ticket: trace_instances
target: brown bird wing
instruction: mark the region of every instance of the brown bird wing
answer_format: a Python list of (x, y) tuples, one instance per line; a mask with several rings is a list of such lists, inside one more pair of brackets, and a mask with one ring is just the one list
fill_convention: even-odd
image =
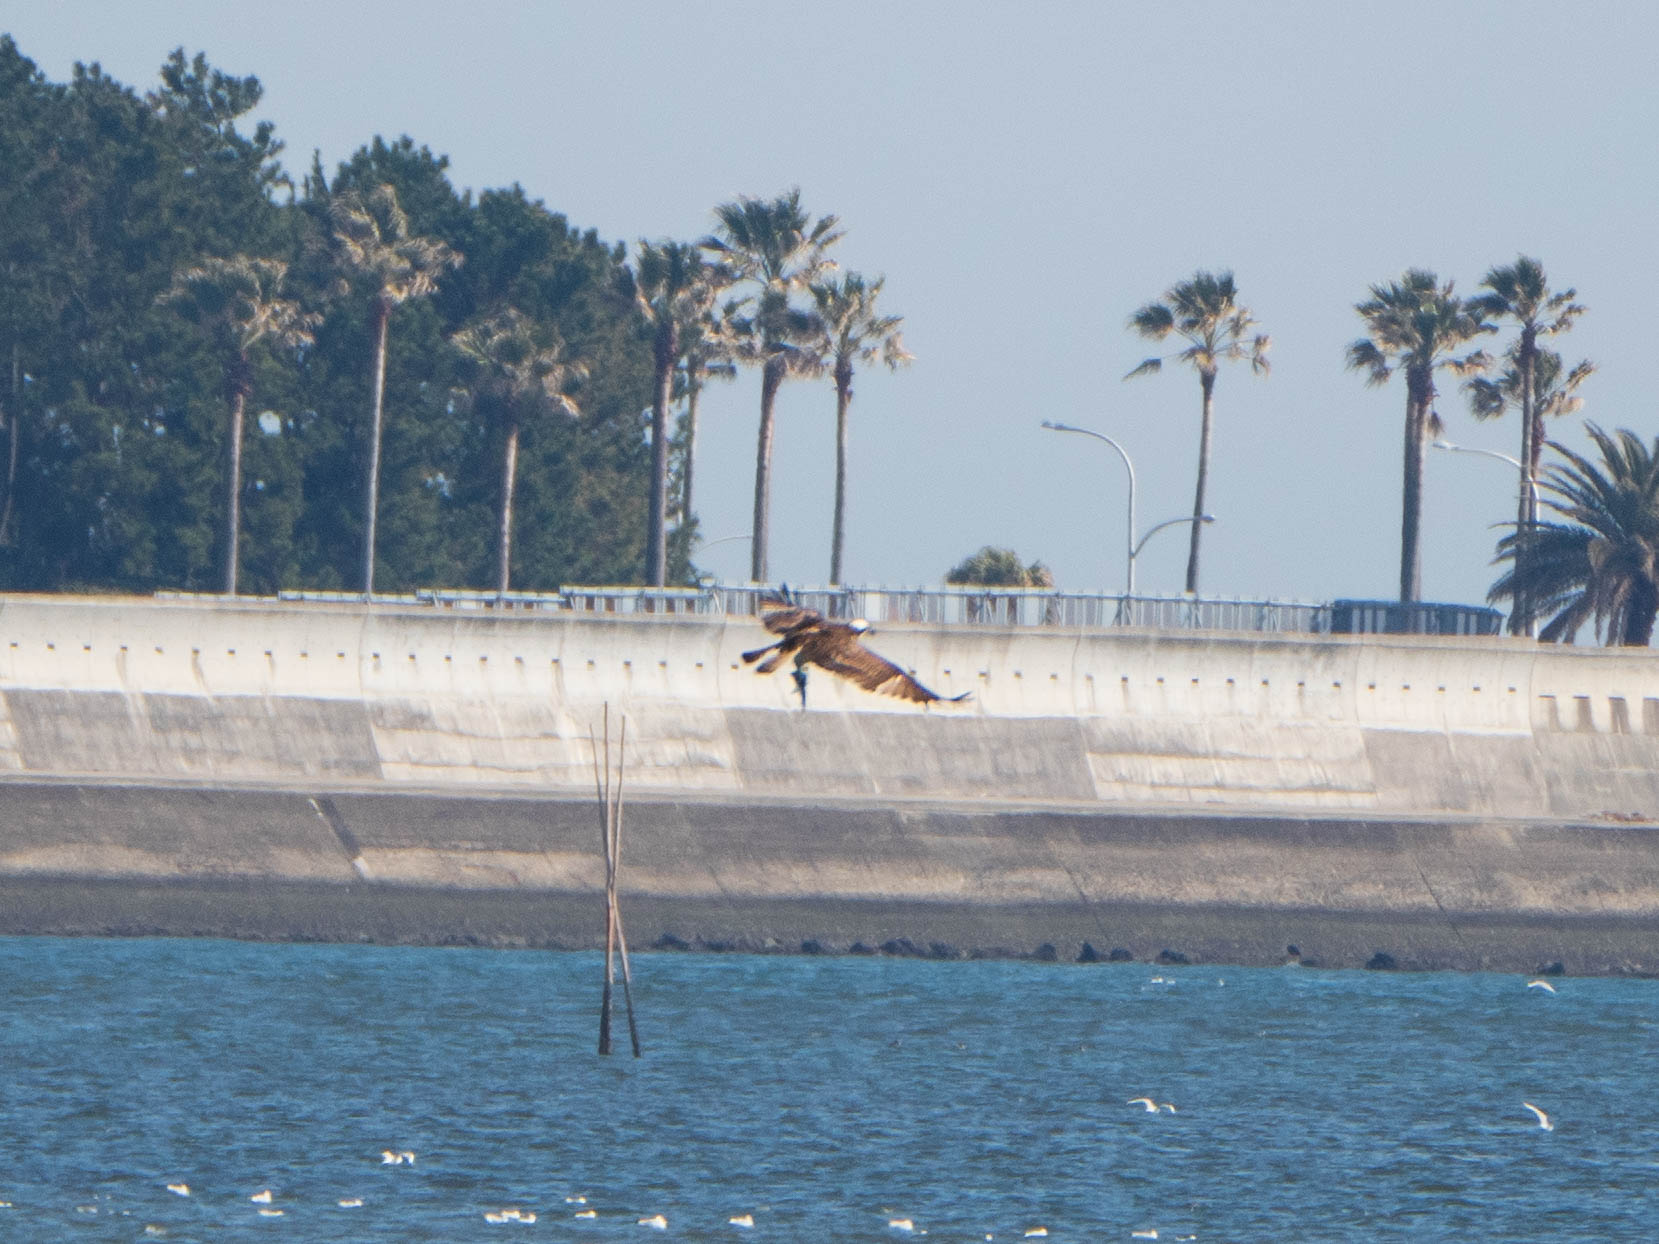
[(821, 614), (811, 609), (776, 600), (767, 600), (762, 602), (761, 622), (769, 632), (780, 635), (821, 625), (824, 620)]
[(921, 703), (937, 701), (943, 698), (921, 684), (897, 665), (863, 646), (850, 626), (833, 626), (812, 637), (801, 647), (801, 657), (855, 683), (867, 691)]

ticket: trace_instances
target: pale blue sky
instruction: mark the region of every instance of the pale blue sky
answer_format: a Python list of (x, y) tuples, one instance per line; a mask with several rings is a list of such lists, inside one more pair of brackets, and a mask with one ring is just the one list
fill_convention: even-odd
[[(1198, 431), (1198, 381), (1185, 370), (1123, 382), (1150, 348), (1123, 328), (1130, 312), (1197, 268), (1229, 268), (1274, 345), (1269, 379), (1233, 367), (1219, 379), (1204, 594), (1310, 600), (1391, 594), (1397, 589), (1402, 385), (1370, 390), (1342, 364), (1368, 286), (1422, 265), (1472, 291), (1489, 267), (1532, 253), (1591, 309), (1563, 346), (1602, 368), (1586, 387), (1587, 417), (1653, 437), (1659, 420), (1636, 378), (1652, 364), (1642, 290), (1655, 283), (1658, 8), (1636, 3), (1187, 4), (868, 2), (789, 11), (771, 3), (496, 4), (381, 3), (8, 0), (0, 24), (54, 81), (82, 59), (143, 90), (176, 45), (266, 85), (257, 118), (273, 120), (296, 173), (318, 148), (329, 168), (377, 134), (406, 134), (451, 158), (455, 184), (478, 189), (514, 183), (610, 241), (706, 235), (716, 202), (800, 186), (808, 207), (843, 218), (842, 265), (887, 279), (886, 310), (904, 316), (914, 367), (857, 381), (847, 562), (850, 582), (934, 584), (957, 559), (989, 542), (1050, 563), (1065, 589), (1122, 588), (1124, 472), (1104, 444), (1038, 430), (1045, 417), (1096, 428), (1123, 442), (1138, 467), (1140, 528), (1191, 509)], [(830, 385), (793, 383), (781, 399), (774, 496), (773, 576), (821, 583), (828, 569), (834, 419)], [(1491, 580), (1492, 525), (1514, 516), (1515, 474), (1490, 458), (1430, 453), (1424, 596), (1479, 602)], [(710, 541), (749, 530), (758, 376), (710, 394), (699, 455), (703, 531)], [(1516, 454), (1516, 422), (1477, 426), (1449, 381), (1438, 404), (1454, 441)], [(1186, 541), (1176, 528), (1156, 536), (1138, 563), (1141, 590), (1180, 590)], [(747, 576), (747, 548), (736, 540), (710, 550), (703, 563), (735, 581)]]

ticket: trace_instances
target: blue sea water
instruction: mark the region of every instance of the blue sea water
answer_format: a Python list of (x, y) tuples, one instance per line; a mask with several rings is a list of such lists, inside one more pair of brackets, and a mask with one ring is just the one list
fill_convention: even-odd
[[(629, 1058), (618, 989), (617, 1054), (595, 1055), (601, 960), (590, 954), (177, 941), (0, 939), (0, 1240), (769, 1240), (773, 1241), (1014, 1240), (1182, 1240), (1659, 1240), (1659, 982), (1557, 978), (1554, 994), (1509, 976), (669, 954), (634, 958), (643, 1059)], [(1539, 1105), (1555, 1124), (1546, 1132), (1522, 1102)], [(414, 1152), (414, 1163), (384, 1164), (386, 1150)], [(1174, 1111), (1128, 1104), (1144, 1094)]]

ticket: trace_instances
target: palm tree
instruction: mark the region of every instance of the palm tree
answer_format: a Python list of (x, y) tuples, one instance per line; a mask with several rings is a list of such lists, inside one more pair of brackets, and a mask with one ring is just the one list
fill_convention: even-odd
[(676, 382), (676, 396), (683, 398), (686, 405), (678, 426), (680, 453), (679, 494), (677, 500), (677, 527), (684, 531), (693, 518), (693, 482), (700, 393), (711, 379), (731, 380), (736, 377), (736, 346), (731, 325), (736, 316), (735, 303), (728, 303), (723, 310), (713, 308), (681, 329), (681, 363)]
[[(1571, 289), (1558, 293), (1551, 291), (1539, 260), (1520, 255), (1512, 265), (1490, 269), (1481, 285), (1487, 292), (1471, 299), (1471, 311), (1484, 318), (1513, 320), (1521, 330), (1510, 354), (1518, 384), (1518, 403), (1522, 416), (1522, 447), (1520, 459), (1528, 473), (1526, 484), (1535, 477), (1541, 454), (1542, 423), (1537, 411), (1541, 377), (1539, 338), (1566, 332), (1586, 308), (1573, 301), (1577, 292)], [(1523, 505), (1530, 511), (1530, 487), (1522, 488)], [(1524, 511), (1517, 518), (1523, 524), (1537, 517)]]
[[(1254, 373), (1265, 376), (1271, 368), (1266, 355), (1271, 338), (1251, 332), (1256, 326), (1250, 311), (1238, 305), (1233, 273), (1200, 271), (1171, 287), (1160, 300), (1144, 305), (1131, 316), (1128, 326), (1147, 339), (1163, 341), (1172, 331), (1188, 343), (1174, 358), (1192, 367), (1201, 378), (1202, 410), (1198, 471), (1186, 577), (1186, 591), (1197, 592), (1200, 546), (1213, 437), (1213, 389), (1222, 362), (1248, 360)], [(1156, 357), (1145, 360), (1125, 378), (1159, 372), (1164, 360)]]
[(279, 260), (253, 258), (240, 254), (227, 258), (208, 258), (198, 265), (176, 271), (171, 286), (157, 298), (160, 303), (171, 305), (210, 334), (225, 360), (226, 395), (231, 406), (226, 446), (226, 500), (223, 534), (223, 591), (233, 597), (237, 591), (242, 451), (245, 410), (253, 379), (251, 352), (260, 343), (277, 350), (295, 349), (313, 342), (312, 332), (322, 317), (302, 310), (297, 302), (280, 296), (288, 265)]
[[(1519, 385), (1518, 400), (1522, 425), (1521, 453), (1522, 478), (1518, 504), (1518, 522), (1523, 529), (1536, 521), (1533, 482), (1537, 477), (1542, 445), (1541, 419), (1538, 414), (1539, 358), (1538, 338), (1566, 332), (1585, 308), (1573, 301), (1577, 292), (1571, 289), (1558, 293), (1551, 290), (1539, 260), (1520, 255), (1513, 264), (1489, 270), (1481, 285), (1487, 291), (1471, 300), (1476, 313), (1485, 318), (1513, 320), (1521, 330), (1511, 353)], [(1524, 598), (1517, 598), (1511, 623), (1513, 633), (1524, 634), (1531, 623)]]
[(625, 271), (624, 281), (637, 309), (653, 329), (652, 461), (646, 548), (646, 582), (653, 587), (665, 586), (667, 571), (668, 418), (675, 372), (682, 359), (685, 336), (710, 309), (726, 279), (722, 268), (705, 263), (697, 246), (671, 241), (654, 245), (641, 240), (635, 271)]
[(1433, 408), (1436, 371), (1444, 369), (1462, 377), (1476, 374), (1488, 368), (1491, 358), (1479, 349), (1461, 357), (1453, 354), (1479, 335), (1496, 330), (1468, 303), (1454, 295), (1452, 281), (1441, 285), (1433, 272), (1411, 268), (1398, 281), (1371, 287), (1371, 297), (1355, 307), (1366, 323), (1367, 335), (1347, 348), (1347, 367), (1365, 372), (1367, 385), (1382, 386), (1397, 369), (1405, 374), (1406, 388), (1400, 588), (1401, 602), (1416, 602), (1421, 596), (1420, 532), (1425, 444), (1441, 427)]
[(745, 197), (715, 207), (718, 231), (700, 244), (721, 258), (740, 280), (754, 286), (745, 308), (753, 313), (733, 323), (743, 340), (739, 353), (740, 360), (762, 367), (761, 411), (757, 450), (751, 565), (751, 579), (761, 583), (767, 580), (771, 469), (775, 398), (787, 375), (811, 373), (811, 359), (800, 350), (798, 343), (812, 332), (812, 316), (790, 304), (791, 295), (833, 267), (826, 251), (843, 237), (832, 214), (814, 221), (801, 205), (798, 187), (770, 201)]
[[(1547, 440), (1544, 418), (1576, 413), (1584, 403), (1575, 391), (1596, 367), (1584, 360), (1564, 375), (1562, 357), (1553, 351), (1540, 349), (1534, 352), (1531, 385), (1518, 364), (1518, 348), (1508, 352), (1511, 365), (1497, 378), (1478, 377), (1467, 382), (1472, 413), (1479, 419), (1498, 418), (1511, 409), (1525, 412), (1530, 400), (1533, 426), (1529, 447), (1532, 459), (1521, 459), (1520, 487), (1522, 493), (1516, 530), (1528, 533), (1536, 522), (1536, 482), (1539, 477), (1539, 457)], [(1534, 612), (1523, 592), (1514, 597), (1509, 625), (1512, 635), (1531, 634)], [(1517, 546), (1517, 557), (1525, 558), (1524, 538)]]
[(847, 273), (844, 278), (810, 285), (817, 310), (820, 338), (815, 350), (822, 363), (832, 374), (837, 396), (837, 438), (835, 491), (829, 585), (839, 585), (842, 579), (848, 443), (848, 418), (855, 364), (879, 360), (893, 371), (914, 359), (904, 348), (899, 328), (903, 317), (879, 315), (876, 304), (884, 285), (884, 277), (867, 284), (859, 273)]
[(1512, 569), (1495, 583), (1488, 597), (1493, 601), (1525, 595), (1542, 614), (1554, 612), (1539, 636), (1546, 641), (1569, 641), (1587, 620), (1608, 645), (1645, 646), (1650, 643), (1659, 606), (1659, 441), (1650, 447), (1628, 429), (1611, 436), (1592, 424), (1587, 430), (1602, 456), (1600, 466), (1559, 445), (1551, 445), (1564, 461), (1551, 467), (1542, 487), (1552, 495), (1544, 503), (1569, 521), (1537, 523), (1526, 542), (1525, 556), (1520, 558), (1522, 528), (1500, 541), (1498, 561), (1510, 561)]
[(586, 363), (565, 358), (563, 342), (550, 330), (539, 325), (514, 308), (508, 308), (463, 329), (453, 337), (453, 343), (478, 372), (475, 391), (493, 404), (504, 424), (505, 432), (498, 534), (497, 592), (503, 595), (510, 589), (510, 559), (517, 458), (522, 421), (528, 414), (554, 411), (575, 418), (581, 411), (566, 389), (589, 375)]
[(365, 195), (354, 191), (333, 199), (330, 206), (334, 235), (347, 266), (362, 276), (371, 293), (371, 324), (373, 336), (371, 440), (366, 484), (363, 594), (373, 595), (379, 467), (382, 435), (385, 370), (389, 318), (395, 308), (410, 299), (429, 295), (437, 289), (437, 277), (444, 269), (458, 267), (463, 257), (437, 238), (409, 233), (409, 221), (399, 204), (395, 187), (384, 183)]

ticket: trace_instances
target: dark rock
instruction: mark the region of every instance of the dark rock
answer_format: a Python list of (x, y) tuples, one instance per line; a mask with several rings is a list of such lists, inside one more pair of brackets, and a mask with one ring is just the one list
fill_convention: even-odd
[(1184, 953), (1165, 948), (1159, 952), (1156, 958), (1156, 962), (1166, 965), (1188, 965), (1191, 961)]
[(1134, 956), (1128, 949), (1120, 947), (1114, 947), (1109, 952), (1107, 958), (1108, 962), (1116, 963), (1133, 961)]
[(1102, 957), (1090, 943), (1084, 942), (1075, 962), (1082, 963), (1099, 963)]
[(1040, 962), (1057, 962), (1058, 956), (1056, 948), (1050, 943), (1044, 943), (1035, 950), (1031, 957)]
[(1298, 959), (1302, 956), (1299, 947), (1295, 944), (1289, 944), (1286, 948), (1286, 956), (1292, 959)]
[(1561, 976), (1565, 974), (1564, 964), (1560, 961), (1555, 961), (1539, 966), (1535, 972), (1536, 976)]
[(938, 960), (955, 960), (963, 957), (962, 953), (953, 945), (941, 942), (931, 942), (929, 948), (929, 957)]
[(821, 955), (826, 953), (822, 944), (815, 939), (807, 939), (802, 942), (800, 946), (800, 953), (807, 955)]
[(847, 953), (850, 955), (859, 955), (866, 956), (876, 954), (875, 950), (861, 941), (855, 941), (849, 948)]
[(652, 949), (661, 951), (665, 950), (686, 951), (692, 948), (690, 943), (674, 934), (664, 932), (652, 945)]
[(1398, 969), (1398, 964), (1394, 958), (1386, 952), (1377, 951), (1365, 965), (1366, 969), (1376, 971), (1393, 971)]
[(901, 957), (921, 957), (922, 952), (909, 938), (895, 938), (883, 943), (880, 949), (884, 954)]

